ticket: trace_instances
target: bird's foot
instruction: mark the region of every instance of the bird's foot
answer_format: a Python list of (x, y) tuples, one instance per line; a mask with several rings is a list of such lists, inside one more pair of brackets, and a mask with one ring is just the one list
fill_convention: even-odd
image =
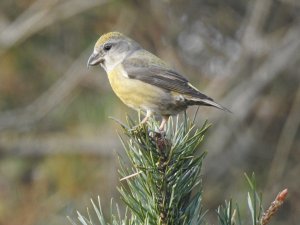
[(118, 124), (125, 130), (129, 133), (131, 133), (136, 132), (134, 133), (140, 132), (144, 130), (146, 130), (146, 125), (148, 125), (144, 122), (139, 123), (139, 124), (132, 127), (129, 126), (125, 124), (119, 120), (113, 117), (108, 117), (113, 120)]
[(131, 133), (137, 133), (142, 132), (147, 130), (147, 124), (145, 123), (140, 123), (137, 125), (127, 129), (128, 132)]
[(149, 128), (147, 123), (141, 123), (137, 125), (128, 129), (126, 129), (129, 133), (133, 134), (142, 133), (140, 132), (148, 133), (149, 136), (153, 138), (165, 138), (166, 134), (166, 131), (164, 130), (156, 129), (154, 130)]

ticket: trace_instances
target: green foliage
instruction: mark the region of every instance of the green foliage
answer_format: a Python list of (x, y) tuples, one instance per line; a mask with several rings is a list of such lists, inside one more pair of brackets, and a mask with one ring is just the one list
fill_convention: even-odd
[[(217, 210), (218, 216), (218, 221), (220, 225), (231, 225), (236, 224), (235, 221), (235, 215), (237, 211), (238, 213), (237, 208), (233, 210), (232, 201), (232, 200), (228, 201), (225, 201), (225, 205), (223, 206), (224, 205), (219, 206)], [(241, 225), (240, 219), (238, 224)]]
[[(178, 116), (176, 121), (170, 120), (166, 134), (156, 132), (158, 125), (155, 120), (151, 120), (148, 126), (141, 125), (137, 127), (133, 127), (134, 122), (128, 119), (128, 126), (120, 123), (127, 138), (121, 138), (130, 166), (120, 157), (120, 165), (121, 185), (118, 189), (121, 195), (122, 200), (126, 205), (126, 211), (124, 216), (121, 215), (118, 205), (111, 207), (111, 217), (108, 223), (103, 214), (99, 198), (97, 206), (92, 200), (93, 208), (98, 219), (97, 223), (92, 222), (92, 217), (88, 210), (88, 219), (78, 212), (78, 219), (81, 224), (86, 225), (93, 225), (97, 224), (106, 225), (135, 225), (139, 224), (148, 225), (196, 225), (207, 224), (204, 220), (205, 211), (203, 211), (202, 202), (202, 186), (200, 174), (203, 160), (206, 154), (197, 152), (198, 146), (202, 141), (205, 133), (209, 127), (206, 122), (201, 129), (196, 129), (193, 124), (186, 117), (182, 123), (178, 122)], [(248, 224), (248, 220), (242, 221), (238, 205), (233, 205), (232, 200), (224, 202), (226, 203), (218, 207), (217, 212), (219, 225), (236, 225)], [(261, 196), (256, 193), (256, 184), (254, 174), (250, 179), (246, 174), (246, 178), (250, 188), (247, 200), (252, 222), (252, 225), (258, 225), (262, 215)], [(75, 221), (70, 218), (71, 224), (76, 225)]]
[(250, 189), (248, 193), (248, 199), (247, 197), (248, 202), (248, 206), (251, 214), (252, 224), (253, 225), (259, 225), (261, 220), (262, 212), (263, 214), (262, 201), (262, 195), (257, 193), (256, 188), (256, 182), (254, 174), (253, 173), (251, 177), (249, 177), (245, 174), (247, 180), (249, 185)]
[[(98, 217), (100, 224), (161, 224), (162, 225), (203, 224), (203, 219), (201, 183), (200, 173), (203, 159), (206, 153), (196, 153), (197, 148), (202, 141), (203, 137), (209, 126), (205, 123), (201, 129), (196, 129), (190, 121), (186, 117), (182, 123), (171, 120), (169, 123), (167, 132), (164, 134), (154, 131), (158, 126), (155, 120), (151, 120), (149, 125), (132, 128), (134, 121), (128, 120), (129, 127), (122, 125), (124, 133), (129, 137), (127, 141), (121, 138), (129, 160), (130, 166), (124, 163), (124, 159), (120, 158), (120, 174), (122, 178), (121, 185), (119, 189), (121, 196), (128, 209), (124, 219), (122, 221), (118, 209), (117, 212), (118, 217), (112, 217), (109, 223), (104, 220), (99, 201), (99, 208), (92, 202), (94, 210)], [(78, 212), (78, 220), (83, 224), (93, 224), (90, 215), (87, 219)], [(77, 224), (73, 220), (72, 224)], [(195, 193), (191, 194), (194, 189)]]
[[(256, 188), (256, 182), (254, 174), (253, 173), (251, 177), (249, 177), (246, 173), (245, 176), (249, 186), (249, 191), (247, 195), (247, 200), (248, 206), (250, 213), (252, 225), (260, 225), (261, 223), (261, 219), (263, 211), (262, 204), (262, 198), (261, 194), (258, 194)], [(232, 200), (228, 201), (225, 201), (225, 204), (218, 207), (217, 211), (218, 215), (218, 221), (220, 225), (233, 225), (237, 224), (240, 225), (244, 224), (248, 224), (248, 220), (242, 222), (239, 207), (237, 204), (233, 208), (232, 201)]]
[[(146, 217), (151, 224), (201, 224), (202, 219), (201, 206), (201, 189), (193, 196), (190, 195), (195, 186), (199, 185), (201, 181), (200, 176), (201, 167), (205, 152), (196, 156), (197, 145), (199, 146), (208, 127), (206, 123), (201, 129), (194, 129), (192, 124), (186, 120), (181, 124), (175, 123), (176, 129), (169, 129), (165, 137), (158, 133), (149, 131), (146, 127), (142, 127), (137, 131), (127, 133), (129, 140), (128, 144), (124, 146), (132, 167), (128, 169), (122, 164), (120, 173), (123, 178), (131, 174), (138, 174), (134, 177), (125, 180), (119, 190), (126, 205), (129, 206), (142, 224)], [(154, 122), (149, 126), (150, 130), (156, 127)]]

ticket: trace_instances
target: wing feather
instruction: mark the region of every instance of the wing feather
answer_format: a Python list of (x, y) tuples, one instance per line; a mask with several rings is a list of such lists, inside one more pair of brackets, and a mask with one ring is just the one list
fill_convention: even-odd
[(127, 73), (129, 78), (139, 80), (149, 84), (154, 85), (163, 89), (176, 92), (180, 94), (187, 95), (198, 98), (202, 99), (206, 99), (213, 100), (205, 95), (201, 93), (191, 85), (189, 83), (187, 79), (183, 76), (177, 72), (171, 69), (164, 66), (164, 64), (154, 63), (145, 64), (144, 60), (137, 58), (130, 58), (123, 61), (123, 66)]

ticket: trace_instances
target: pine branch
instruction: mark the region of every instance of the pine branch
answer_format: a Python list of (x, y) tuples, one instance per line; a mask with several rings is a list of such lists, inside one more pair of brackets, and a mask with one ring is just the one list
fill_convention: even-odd
[[(127, 124), (123, 124), (116, 120), (121, 125), (123, 133), (120, 137), (127, 155), (127, 160), (120, 158), (120, 178), (121, 185), (118, 189), (126, 206), (126, 210), (125, 215), (121, 215), (118, 205), (111, 207), (111, 217), (109, 221), (105, 219), (101, 209), (100, 198), (97, 205), (92, 201), (93, 210), (98, 220), (97, 223), (93, 223), (92, 217), (88, 211), (88, 218), (78, 212), (78, 221), (84, 225), (196, 225), (207, 224), (204, 220), (205, 211), (203, 211), (202, 202), (202, 182), (200, 174), (203, 160), (206, 154), (205, 152), (198, 152), (197, 150), (203, 139), (205, 133), (209, 127), (206, 122), (201, 129), (194, 128), (193, 122), (190, 122), (185, 116), (183, 122), (179, 122), (178, 116), (176, 120), (169, 120), (168, 129), (165, 134), (154, 131), (158, 129), (158, 124), (154, 119), (150, 120), (149, 124), (137, 127), (133, 126), (137, 123), (128, 118)], [(279, 208), (285, 199), (287, 194), (287, 190), (282, 191), (271, 205), (268, 210), (263, 213), (262, 202), (262, 196), (257, 191), (254, 173), (250, 178), (245, 174), (249, 187), (249, 191), (246, 199), (250, 213), (250, 218), (242, 219), (238, 204), (233, 204), (233, 200), (227, 201), (217, 209), (218, 223), (221, 225), (235, 225), (250, 224), (249, 221), (254, 225), (266, 225)], [(69, 218), (72, 225), (77, 225), (75, 221)], [(126, 163), (129, 159), (129, 165)]]
[(208, 128), (207, 123), (199, 130), (193, 128), (191, 123), (186, 120), (180, 124), (177, 123), (169, 124), (171, 128), (165, 135), (151, 131), (158, 127), (154, 120), (148, 127), (142, 127), (132, 132), (125, 128), (124, 129), (129, 139), (128, 143), (124, 144), (127, 155), (131, 163), (132, 168), (127, 169), (121, 159), (121, 168), (120, 173), (122, 177), (127, 177), (133, 174), (137, 175), (126, 179), (126, 184), (122, 184), (122, 186), (119, 190), (126, 205), (131, 208), (142, 222), (146, 217), (149, 218), (150, 224), (159, 224), (163, 225), (176, 224), (191, 224), (191, 221), (200, 224), (203, 216), (201, 213), (201, 194), (200, 190), (191, 200), (191, 193), (194, 187), (198, 185), (201, 181), (200, 176), (201, 167), (205, 152), (197, 156), (195, 154), (198, 146), (202, 140), (204, 134)]

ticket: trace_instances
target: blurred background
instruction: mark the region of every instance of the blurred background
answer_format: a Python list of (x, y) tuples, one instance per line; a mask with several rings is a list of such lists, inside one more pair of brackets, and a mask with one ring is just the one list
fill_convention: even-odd
[[(226, 199), (234, 198), (236, 202), (242, 202), (241, 208), (245, 208), (247, 187), (243, 172), (256, 172), (258, 186), (264, 197), (264, 206), (268, 207), (280, 190), (289, 187), (289, 197), (271, 224), (299, 224), (300, 218), (300, 65), (300, 0), (184, 0), (147, 1), (125, 0), (1, 0), (0, 5), (0, 224), (10, 225), (67, 224), (66, 216), (75, 216), (76, 210), (83, 211), (90, 205), (90, 198), (101, 196), (104, 211), (108, 214), (111, 196), (118, 202), (119, 198), (116, 188), (119, 182), (117, 171), (117, 154), (124, 154), (117, 134), (118, 126), (109, 116), (125, 121), (126, 113), (137, 119), (137, 114), (122, 104), (112, 91), (102, 68), (86, 68), (86, 63), (95, 42), (101, 34), (111, 31), (120, 31), (138, 41), (144, 47), (162, 58), (188, 77), (195, 86), (231, 110), (233, 115), (211, 108), (200, 108), (196, 122), (200, 127), (206, 119), (213, 124), (201, 149), (209, 152), (203, 167), (204, 207), (210, 210), (207, 217), (210, 222), (216, 224), (215, 208)], [(188, 110), (188, 114), (194, 116), (195, 107)]]

